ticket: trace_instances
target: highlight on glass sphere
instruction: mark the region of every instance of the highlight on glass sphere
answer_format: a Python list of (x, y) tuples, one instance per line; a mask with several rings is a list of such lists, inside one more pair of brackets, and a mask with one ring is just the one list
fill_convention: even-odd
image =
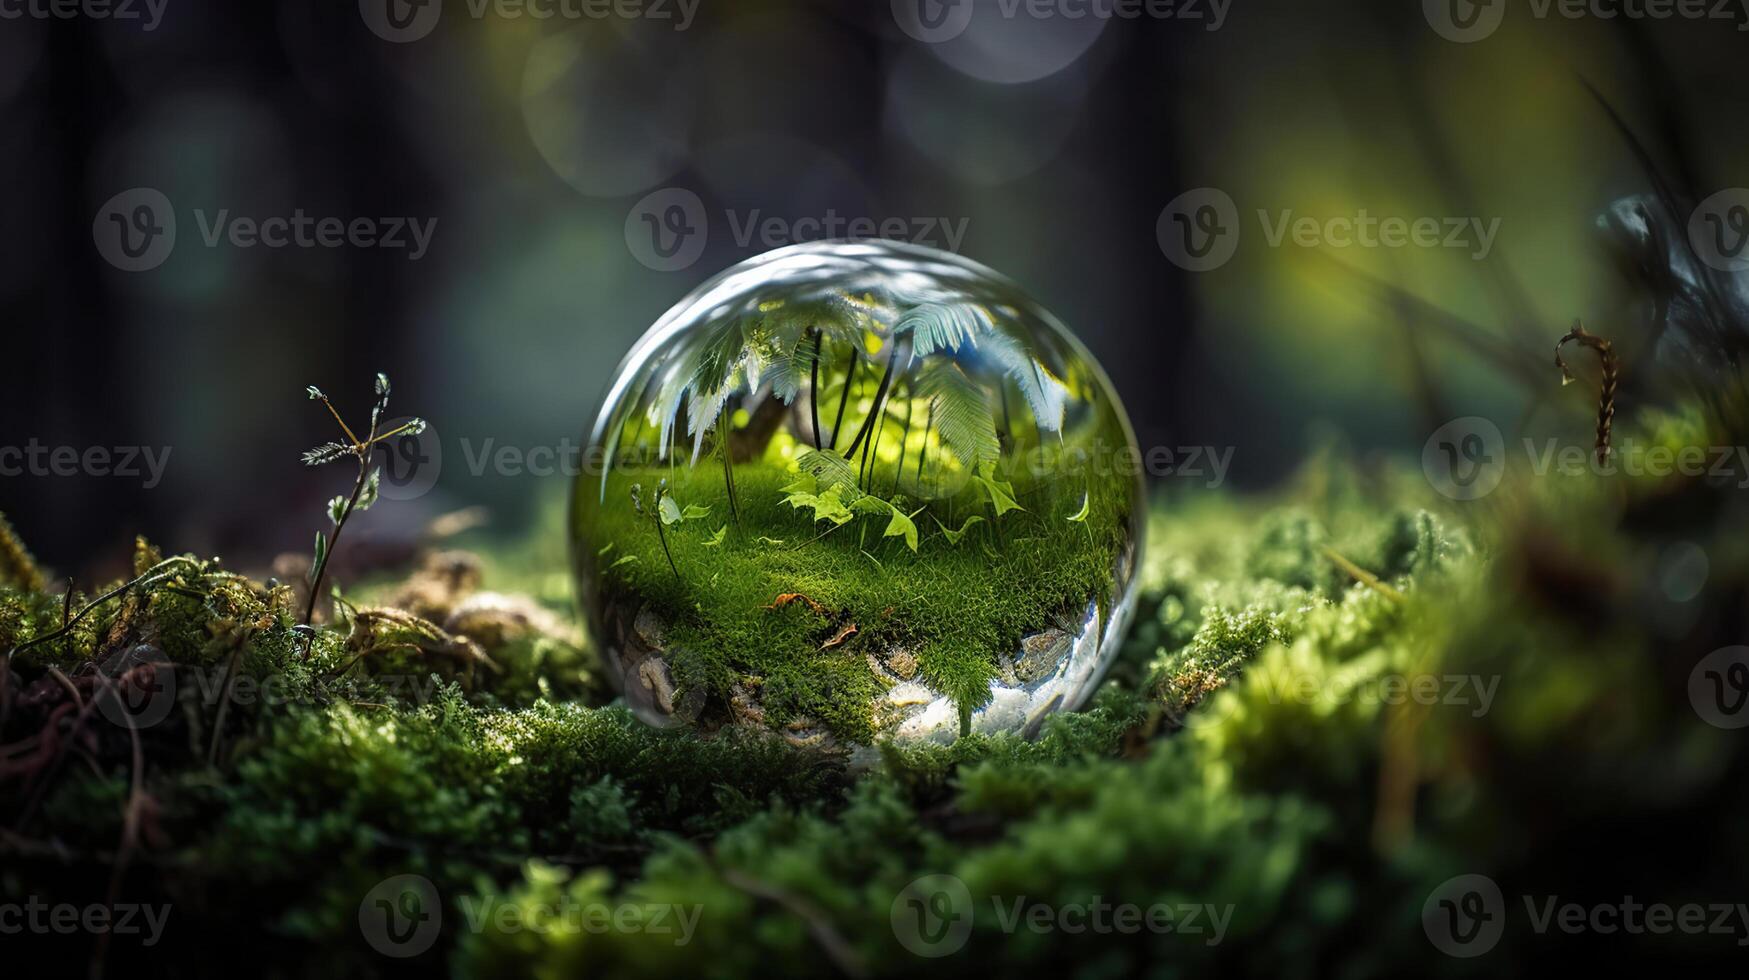
[(1127, 417), (1101, 368), (1069, 332), (1009, 280), (956, 254), (887, 242), (822, 242), (783, 248), (743, 262), (697, 288), (653, 325), (618, 368), (591, 437), (590, 463), (574, 488), (570, 534), (584, 616), (607, 673), (640, 717), (655, 725), (745, 726), (777, 733), (795, 745), (855, 748), (887, 739), (949, 741), (966, 732), (1035, 734), (1051, 712), (1077, 709), (1098, 684), (1133, 608), (1142, 516), (1140, 459)]

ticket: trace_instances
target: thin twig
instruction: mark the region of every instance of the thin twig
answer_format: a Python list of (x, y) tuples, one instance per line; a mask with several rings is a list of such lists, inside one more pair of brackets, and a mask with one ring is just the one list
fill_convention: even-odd
[(85, 616), (104, 603), (125, 593), (135, 587), (146, 583), (163, 572), (169, 565), (191, 565), (198, 569), (198, 563), (186, 556), (176, 556), (164, 560), (133, 579), (91, 600), (60, 627), (55, 630), (14, 646), (7, 654), (8, 661), (18, 653), (35, 646), (58, 639), (71, 631)]

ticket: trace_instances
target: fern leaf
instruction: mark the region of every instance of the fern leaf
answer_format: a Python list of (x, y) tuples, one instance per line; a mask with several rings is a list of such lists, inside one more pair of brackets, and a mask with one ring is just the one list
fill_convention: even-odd
[(786, 404), (791, 404), (812, 372), (816, 350), (813, 331), (820, 331), (819, 351), (823, 359), (834, 344), (856, 343), (867, 315), (851, 298), (840, 292), (818, 298), (770, 304), (762, 308), (760, 322), (753, 332), (762, 341), (753, 345), (761, 358), (761, 367), (775, 394)]
[(987, 346), (991, 356), (1001, 367), (1006, 377), (1015, 384), (1030, 408), (1038, 427), (1043, 431), (1056, 432), (1061, 430), (1069, 388), (1015, 339), (1005, 334), (992, 333)]
[(957, 352), (962, 345), (969, 343), (975, 346), (979, 335), (989, 332), (993, 324), (989, 314), (980, 306), (961, 303), (951, 304), (927, 303), (913, 308), (900, 317), (893, 329), (894, 334), (910, 333), (912, 337), (912, 359), (919, 359), (937, 351)]
[(994, 414), (987, 394), (952, 361), (941, 360), (931, 364), (921, 373), (917, 382), (917, 395), (929, 400), (932, 422), (943, 444), (956, 455), (962, 464), (974, 468), (997, 461), (1000, 453)]

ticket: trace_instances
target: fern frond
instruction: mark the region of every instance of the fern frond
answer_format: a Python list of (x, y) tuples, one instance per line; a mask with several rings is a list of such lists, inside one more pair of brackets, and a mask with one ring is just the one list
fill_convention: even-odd
[(812, 331), (819, 331), (819, 356), (826, 358), (834, 344), (851, 344), (859, 342), (867, 314), (848, 297), (835, 293), (821, 298), (775, 304), (763, 310), (758, 326), (752, 331), (762, 340), (769, 339), (769, 344), (755, 344), (774, 394), (786, 404), (791, 404), (813, 371), (816, 348)]
[(1051, 432), (1061, 431), (1069, 388), (1014, 338), (996, 331), (990, 337), (986, 345), (992, 357), (1001, 367), (1006, 377), (1014, 383), (1027, 403), (1040, 430)]
[(895, 335), (908, 333), (912, 335), (912, 359), (919, 359), (937, 351), (957, 352), (963, 344), (977, 345), (979, 335), (989, 332), (994, 324), (984, 307), (971, 304), (958, 303), (954, 304), (927, 303), (912, 308), (899, 318), (893, 329)]
[(917, 382), (917, 395), (929, 400), (932, 422), (943, 444), (957, 456), (962, 464), (972, 467), (995, 462), (1001, 455), (993, 409), (985, 391), (952, 361), (939, 360), (930, 364), (921, 372)]

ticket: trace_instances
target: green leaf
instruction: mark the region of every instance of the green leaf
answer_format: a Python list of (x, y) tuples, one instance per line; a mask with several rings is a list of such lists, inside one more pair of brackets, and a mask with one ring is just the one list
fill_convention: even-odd
[(328, 550), (328, 541), (324, 532), (318, 531), (315, 537), (313, 562), (307, 576), (309, 582), (314, 583), (318, 572), (325, 562)]
[(1014, 491), (1011, 483), (996, 480), (987, 475), (991, 472), (987, 468), (975, 477), (986, 489), (998, 518), (1010, 510), (1025, 510), (1014, 498)]
[(981, 306), (964, 303), (945, 304), (927, 303), (913, 308), (900, 317), (892, 330), (895, 335), (909, 332), (912, 336), (913, 359), (924, 357), (938, 350), (956, 352), (968, 341), (976, 345), (976, 336), (988, 331), (993, 324), (989, 315)]
[(710, 506), (702, 506), (695, 504), (688, 504), (681, 512), (682, 519), (687, 520), (694, 520), (701, 519), (709, 515)]
[(671, 496), (663, 495), (658, 505), (658, 511), (661, 522), (666, 526), (672, 526), (681, 522), (684, 518), (679, 506)]
[(329, 442), (303, 453), (302, 457), (303, 463), (308, 466), (320, 465), (340, 459), (351, 453), (351, 447), (338, 442)]
[(324, 393), (318, 388), (314, 386), (307, 386), (306, 391), (310, 400), (319, 400), (325, 398)]
[(916, 552), (918, 548), (918, 530), (915, 523), (912, 519), (912, 515), (907, 515), (896, 507), (889, 505), (891, 512), (891, 518), (884, 532), (882, 537), (903, 537), (910, 550)]
[[(797, 301), (776, 301), (762, 306), (758, 324), (748, 330), (749, 343), (760, 363), (759, 368), (775, 396), (790, 405), (814, 373), (814, 357), (817, 349), (822, 360), (820, 370), (825, 371), (835, 344), (855, 343), (860, 333), (860, 323), (865, 317), (853, 300), (841, 292), (819, 298)], [(817, 348), (813, 333), (816, 329), (820, 334)]]
[(1003, 333), (993, 332), (981, 347), (989, 352), (992, 359), (1002, 366), (1005, 374), (1017, 387), (1027, 404), (1040, 430), (1054, 432), (1061, 430), (1069, 391), (1067, 386), (1015, 339)]
[(995, 415), (986, 392), (952, 361), (938, 361), (928, 365), (919, 375), (916, 391), (918, 396), (929, 400), (931, 420), (943, 443), (965, 466), (976, 468), (995, 462), (1000, 454), (1000, 444), (997, 437)]
[(1071, 522), (1085, 522), (1088, 518), (1090, 513), (1091, 499), (1090, 492), (1084, 493), (1082, 505), (1077, 513), (1066, 519)]
[(367, 510), (376, 503), (380, 495), (380, 468), (373, 468), (369, 474), (354, 509), (361, 511)]
[(328, 516), (334, 525), (338, 526), (344, 518), (347, 500), (346, 496), (336, 496), (331, 498), (327, 505)]
[(631, 563), (635, 563), (639, 561), (639, 556), (635, 554), (627, 554), (623, 555), (608, 566), (609, 570)]
[(780, 546), (784, 544), (784, 540), (761, 535), (757, 539), (758, 542), (770, 546)]
[(936, 522), (951, 545), (957, 547), (973, 525), (981, 522), (985, 519), (980, 515), (972, 515), (967, 518), (958, 531), (941, 524), (938, 518)]
[(737, 373), (746, 367), (751, 371), (751, 379), (757, 379), (758, 366), (749, 362), (752, 355), (748, 339), (739, 319), (729, 318), (709, 327), (702, 345), (698, 348), (692, 374), (684, 389), (692, 394), (687, 404), (688, 434), (694, 436), (693, 461), (695, 465), (701, 449), (704, 433), (716, 425), (727, 402), (741, 386), (737, 381)]
[(799, 509), (806, 507), (813, 509), (813, 521), (828, 520), (839, 527), (851, 520), (853, 515), (841, 498), (842, 486), (833, 486), (819, 494), (791, 493), (785, 500), (794, 508)]
[(885, 499), (870, 495), (858, 498), (851, 505), (851, 509), (857, 513), (880, 516), (886, 516), (894, 507)]
[(812, 449), (808, 449), (799, 456), (797, 462), (801, 470), (815, 478), (819, 486), (826, 488), (841, 487), (846, 491), (845, 500), (852, 501), (861, 496), (861, 491), (856, 488), (856, 475), (849, 461), (833, 452)]
[(713, 547), (720, 546), (725, 541), (728, 525), (725, 524), (720, 528), (707, 540), (703, 542), (703, 546), (708, 547)]
[(780, 492), (787, 494), (799, 493), (812, 494), (818, 492), (818, 481), (811, 473), (800, 473), (797, 479), (788, 485), (780, 488)]

